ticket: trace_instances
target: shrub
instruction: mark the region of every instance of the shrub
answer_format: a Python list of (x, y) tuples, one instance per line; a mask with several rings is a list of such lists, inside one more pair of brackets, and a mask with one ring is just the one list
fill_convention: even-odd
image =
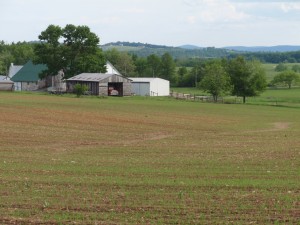
[(76, 95), (78, 98), (85, 93), (88, 89), (89, 88), (85, 85), (77, 84), (75, 85), (74, 86), (74, 91)]

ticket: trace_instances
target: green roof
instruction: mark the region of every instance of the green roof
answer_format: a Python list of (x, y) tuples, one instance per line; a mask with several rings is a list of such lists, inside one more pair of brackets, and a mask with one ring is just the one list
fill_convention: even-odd
[(47, 66), (43, 64), (33, 64), (31, 60), (29, 60), (11, 79), (12, 81), (17, 82), (35, 82), (39, 80), (40, 80), (39, 75), (42, 71), (47, 69)]

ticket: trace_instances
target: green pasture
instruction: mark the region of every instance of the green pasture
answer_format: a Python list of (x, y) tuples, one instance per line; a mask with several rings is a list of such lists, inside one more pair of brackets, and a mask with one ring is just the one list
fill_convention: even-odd
[[(286, 88), (269, 88), (258, 96), (252, 97), (247, 97), (246, 100), (246, 104), (270, 105), (280, 106), (293, 107), (300, 108), (300, 89), (299, 87), (295, 87), (290, 89)], [(171, 88), (171, 91), (181, 93), (189, 94), (192, 96), (208, 96), (209, 94), (204, 92), (200, 89), (196, 88)], [(229, 96), (222, 96), (222, 101), (220, 102), (227, 103), (242, 103), (242, 99), (241, 97)]]
[[(262, 65), (266, 72), (267, 81), (270, 82), (273, 78), (276, 75), (280, 73), (280, 72), (275, 71), (275, 69), (278, 64), (264, 63)], [(287, 69), (292, 69), (293, 65), (299, 65), (299, 63), (285, 63), (285, 65), (289, 68)]]
[[(299, 197), (300, 177), (299, 139), (300, 133), (300, 110), (295, 107), (277, 107), (272, 105), (246, 104), (212, 104), (189, 101), (181, 101), (167, 97), (152, 98), (148, 97), (112, 97), (104, 98), (85, 96), (79, 99), (70, 94), (61, 96), (33, 93), (10, 93), (0, 92), (0, 219), (0, 224), (298, 224), (300, 219)], [(271, 96), (291, 99), (298, 94), (283, 91), (273, 93), (270, 89)]]

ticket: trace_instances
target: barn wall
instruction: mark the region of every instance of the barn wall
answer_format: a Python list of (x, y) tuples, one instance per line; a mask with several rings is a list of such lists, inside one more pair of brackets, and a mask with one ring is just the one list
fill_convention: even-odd
[[(123, 94), (120, 96), (130, 96), (132, 93), (131, 80), (128, 79), (121, 76), (113, 75), (109, 77), (100, 81), (102, 82), (98, 85), (102, 85), (100, 89), (102, 90), (100, 92), (99, 90), (99, 95), (108, 95), (108, 83), (123, 83)], [(104, 94), (105, 90), (107, 92)]]
[(92, 95), (99, 95), (99, 83), (97, 82), (78, 81), (67, 81), (66, 86), (66, 91), (69, 93), (73, 93), (74, 91), (74, 86), (77, 84), (86, 85), (88, 88), (88, 92)]
[(71, 80), (67, 80), (67, 92), (72, 93), (74, 89), (74, 85), (78, 83), (82, 84), (83, 85), (87, 85), (92, 95), (108, 96), (108, 84), (111, 83), (123, 83), (122, 87), (123, 93), (119, 95), (122, 96), (130, 96), (132, 93), (131, 82), (132, 81), (128, 79), (121, 76), (113, 75), (105, 79), (101, 80), (101, 82), (78, 81)]
[(144, 96), (150, 96), (150, 82), (132, 82), (132, 91), (135, 95)]
[(130, 82), (123, 82), (123, 96), (131, 96), (132, 94), (132, 87)]
[(99, 95), (102, 96), (108, 96), (108, 83), (99, 83)]
[(14, 83), (2, 82), (0, 82), (0, 91), (13, 91)]
[(157, 78), (150, 82), (150, 95), (153, 96), (169, 96), (170, 92), (170, 85), (168, 80), (161, 79)]

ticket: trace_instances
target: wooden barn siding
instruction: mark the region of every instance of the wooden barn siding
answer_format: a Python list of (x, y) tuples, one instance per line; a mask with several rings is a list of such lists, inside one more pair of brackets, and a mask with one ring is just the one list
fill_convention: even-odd
[(99, 83), (99, 95), (102, 96), (108, 96), (108, 83)]
[(123, 83), (123, 96), (131, 96), (132, 94), (132, 87), (131, 82), (125, 82), (127, 83)]
[(71, 94), (74, 90), (74, 86), (77, 84), (86, 85), (88, 88), (88, 92), (89, 90), (90, 94), (95, 95), (99, 95), (99, 87), (98, 89), (99, 84), (98, 82), (94, 82), (80, 81), (67, 81), (67, 92), (71, 92)]
[(120, 76), (114, 75), (111, 76), (105, 79), (101, 80), (101, 83), (99, 83), (99, 95), (106, 96), (108, 95), (108, 83), (123, 83), (123, 96), (128, 96), (132, 95), (132, 93), (131, 80), (128, 79)]

